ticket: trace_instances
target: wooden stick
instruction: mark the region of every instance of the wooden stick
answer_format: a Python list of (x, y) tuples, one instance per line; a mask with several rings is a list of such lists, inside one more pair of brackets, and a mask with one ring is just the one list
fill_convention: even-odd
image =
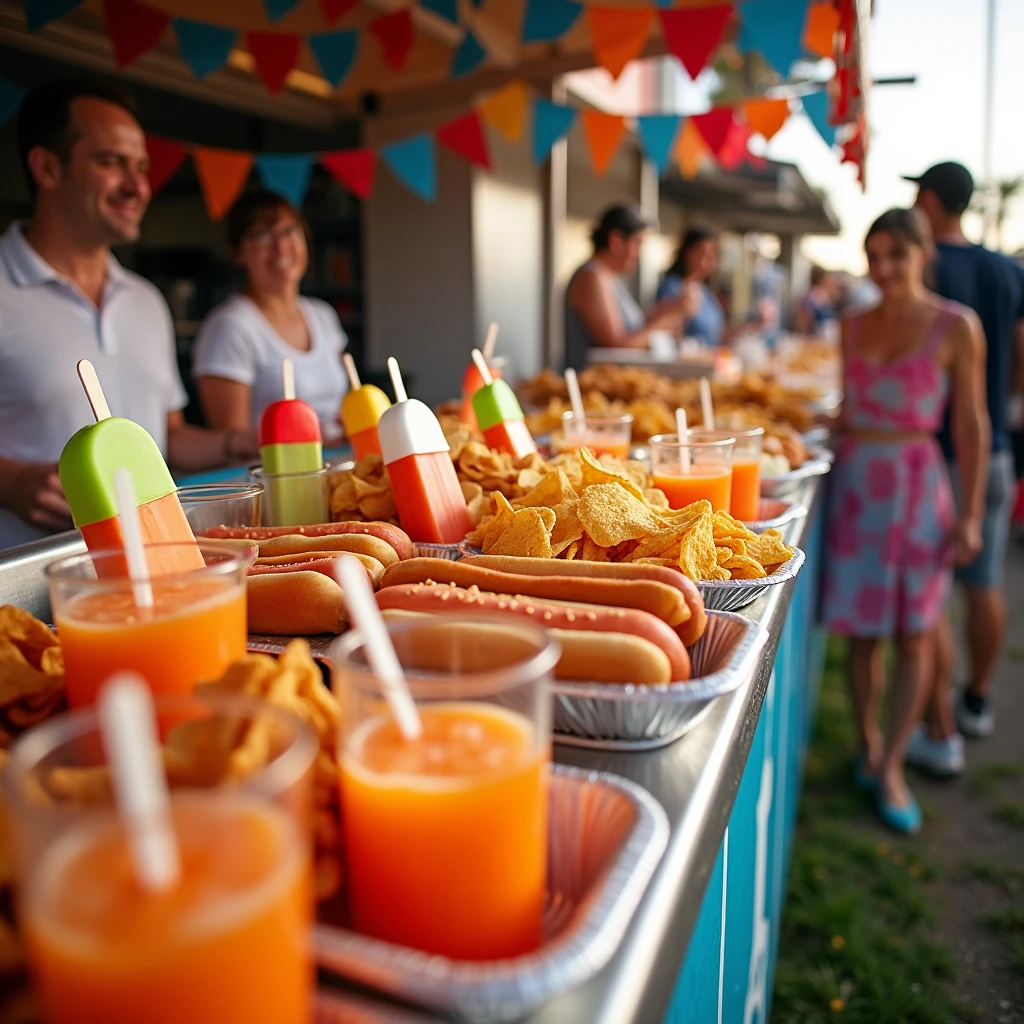
[(406, 391), (397, 359), (394, 357), (387, 358), (387, 366), (397, 402), (403, 402), (408, 400), (408, 396)]
[(489, 363), (493, 357), (496, 346), (498, 331), (498, 324), (495, 322), (491, 322), (488, 328), (485, 339), (482, 352), (485, 360)]
[(484, 354), (478, 349), (474, 348), (471, 352), (472, 359), (476, 366), (485, 385), (489, 385), (493, 384), (493, 377), (489, 368)]
[(352, 356), (346, 351), (342, 356), (343, 365), (349, 381), (351, 390), (358, 390), (361, 386), (361, 381)]
[(294, 365), (292, 359), (286, 358), (282, 362), (282, 379), (284, 400), (295, 400)]
[(700, 395), (702, 411), (703, 425), (705, 429), (713, 430), (715, 426), (714, 415), (711, 393), (710, 383), (707, 377), (700, 377)]
[(107, 418), (111, 418), (111, 414), (95, 369), (91, 361), (83, 359), (77, 363), (77, 372), (96, 420), (98, 422)]
[[(678, 439), (680, 446), (684, 446), (689, 442), (686, 410), (680, 407), (676, 409), (676, 418)], [(691, 468), (691, 461), (689, 447), (680, 447), (680, 468), (683, 473), (689, 473)]]

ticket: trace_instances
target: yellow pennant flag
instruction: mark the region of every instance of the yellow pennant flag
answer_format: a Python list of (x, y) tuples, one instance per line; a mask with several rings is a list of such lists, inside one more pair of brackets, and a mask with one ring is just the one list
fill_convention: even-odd
[(513, 81), (497, 91), (487, 96), (477, 104), (477, 110), (488, 124), (512, 142), (519, 142), (523, 134), (525, 114), (529, 99), (526, 85), (520, 81)]
[(710, 150), (691, 118), (686, 118), (676, 144), (675, 154), (682, 176), (686, 179), (692, 179), (698, 172), (701, 163), (705, 156), (710, 154)]

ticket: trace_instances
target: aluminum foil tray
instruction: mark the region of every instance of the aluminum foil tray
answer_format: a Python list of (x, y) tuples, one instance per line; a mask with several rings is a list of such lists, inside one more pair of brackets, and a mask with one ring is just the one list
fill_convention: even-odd
[(339, 927), (319, 923), (315, 930), (316, 960), (321, 968), (399, 999), (480, 1024), (519, 1019), (558, 994), (585, 982), (605, 965), (616, 950), (668, 842), (668, 823), (663, 809), (645, 790), (618, 776), (555, 765), (551, 778), (548, 877), (544, 946), (532, 954), (508, 960), (485, 962), (455, 961), (373, 939)]
[(737, 611), (754, 602), (773, 586), (788, 582), (796, 577), (805, 561), (805, 553), (800, 549), (795, 547), (793, 556), (768, 576), (756, 579), (736, 579), (721, 581), (704, 581), (696, 583), (704, 600), (706, 609), (724, 611)]
[(826, 475), (830, 471), (834, 456), (830, 450), (819, 447), (810, 447), (809, 452), (809, 459), (796, 469), (780, 476), (772, 477), (761, 475), (761, 497), (780, 498), (792, 492), (804, 481), (813, 477)]
[(457, 562), (462, 557), (461, 544), (443, 544), (415, 543), (415, 556), (420, 557), (427, 557), (440, 558)]
[(780, 529), (795, 520), (805, 518), (808, 510), (801, 504), (788, 502), (777, 498), (760, 498), (759, 519), (752, 521), (744, 521), (745, 525), (755, 533), (760, 533), (770, 528)]

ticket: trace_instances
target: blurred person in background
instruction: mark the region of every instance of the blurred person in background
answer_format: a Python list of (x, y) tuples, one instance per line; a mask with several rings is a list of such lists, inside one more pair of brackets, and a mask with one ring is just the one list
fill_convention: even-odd
[(797, 332), (810, 337), (823, 337), (837, 321), (838, 317), (837, 305), (840, 291), (840, 282), (835, 274), (815, 264), (810, 271), (810, 287), (798, 304), (795, 312), (794, 323)]

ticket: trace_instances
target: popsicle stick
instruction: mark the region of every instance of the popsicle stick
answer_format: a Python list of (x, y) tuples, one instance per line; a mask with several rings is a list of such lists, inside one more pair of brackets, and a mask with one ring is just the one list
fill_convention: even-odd
[(352, 356), (347, 352), (342, 354), (343, 366), (348, 378), (351, 390), (358, 390), (361, 386), (361, 381)]
[(497, 322), (491, 322), (488, 327), (482, 351), (484, 359), (488, 362), (493, 358), (496, 346), (497, 337), (499, 328)]
[(154, 601), (138, 512), (133, 477), (128, 469), (121, 467), (114, 473), (114, 487), (120, 525), (135, 604), (140, 608), (153, 608)]
[(181, 870), (179, 850), (170, 812), (170, 801), (155, 724), (155, 714), (151, 694), (143, 679), (134, 672), (120, 672), (109, 678), (100, 691), (97, 710), (103, 744), (110, 770), (117, 809), (124, 825), (131, 857), (138, 881), (147, 890), (160, 891), (172, 888), (180, 880)]
[(289, 357), (282, 360), (282, 373), (283, 395), (284, 399), (290, 401), (295, 399), (294, 366), (293, 362)]
[(91, 361), (84, 359), (77, 362), (77, 372), (96, 420), (100, 421), (107, 418), (111, 418), (111, 414), (95, 369)]
[(387, 366), (397, 402), (403, 402), (408, 400), (408, 397), (397, 359), (394, 357), (389, 357), (387, 361)]
[[(689, 441), (686, 410), (680, 407), (675, 412), (678, 438), (680, 445), (684, 445)], [(688, 448), (680, 447), (680, 466), (683, 473), (689, 473), (691, 466), (690, 452)]]
[(489, 385), (493, 384), (493, 375), (492, 375), (484, 355), (479, 349), (475, 348), (471, 351), (472, 359), (476, 366), (485, 385)]
[(576, 372), (573, 368), (568, 368), (565, 372), (565, 380), (572, 409), (574, 418), (582, 421), (585, 417), (585, 410)]
[(702, 411), (703, 424), (706, 429), (714, 429), (715, 425), (710, 383), (707, 377), (702, 377), (700, 380), (700, 396)]
[(412, 742), (422, 734), (422, 724), (400, 663), (377, 605), (364, 568), (353, 555), (341, 555), (335, 562), (336, 578), (342, 589), (350, 618), (363, 637), (366, 656), (372, 671), (379, 681), (403, 738)]

